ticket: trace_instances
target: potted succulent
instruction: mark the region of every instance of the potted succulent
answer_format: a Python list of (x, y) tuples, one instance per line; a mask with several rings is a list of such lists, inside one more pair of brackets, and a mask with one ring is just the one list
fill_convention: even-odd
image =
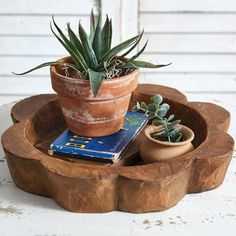
[(151, 98), (151, 103), (147, 105), (145, 102), (138, 103), (133, 107), (133, 111), (141, 111), (147, 113), (149, 119), (152, 119), (152, 125), (147, 126), (144, 131), (145, 138), (141, 145), (140, 154), (144, 162), (150, 163), (151, 162), (161, 161), (176, 157), (187, 153), (194, 149), (194, 148), (191, 142), (194, 138), (194, 134), (192, 130), (184, 125), (180, 124), (181, 120), (173, 120), (175, 115), (170, 115), (169, 118), (165, 117), (167, 113), (170, 108), (170, 105), (166, 103), (162, 103), (163, 99), (161, 95), (157, 94)]
[(136, 54), (129, 58), (126, 56), (137, 47), (143, 35), (143, 31), (138, 35), (127, 40), (111, 48), (112, 34), (112, 21), (107, 16), (104, 24), (102, 27), (102, 16), (99, 10), (97, 18), (92, 9), (90, 19), (90, 34), (88, 35), (80, 23), (78, 27), (78, 36), (71, 28), (69, 23), (67, 24), (68, 38), (58, 26), (52, 17), (53, 24), (50, 25), (53, 33), (58, 40), (70, 55), (53, 62), (46, 62), (23, 73), (14, 74), (22, 75), (46, 66), (50, 66), (52, 88), (57, 92), (61, 109), (68, 127), (76, 134), (95, 137), (108, 135), (116, 132), (122, 127), (128, 107), (132, 91), (137, 87), (137, 82), (139, 74), (138, 68), (158, 68), (167, 65), (156, 65), (148, 62), (137, 60), (147, 46), (147, 41), (144, 45)]

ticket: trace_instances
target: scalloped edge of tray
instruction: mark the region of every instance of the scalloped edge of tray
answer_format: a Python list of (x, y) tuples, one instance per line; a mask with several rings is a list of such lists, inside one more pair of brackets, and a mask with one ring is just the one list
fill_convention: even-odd
[(51, 197), (62, 207), (72, 212), (107, 212), (115, 210), (137, 213), (165, 210), (175, 205), (188, 193), (194, 193), (201, 192), (216, 188), (223, 182), (227, 168), (232, 157), (234, 141), (227, 133), (230, 121), (230, 113), (223, 108), (210, 103), (194, 102), (188, 102), (185, 96), (176, 89), (158, 85), (140, 84), (132, 95), (131, 104), (138, 100), (144, 100), (157, 93), (163, 94), (164, 99), (177, 109), (184, 108), (184, 115), (190, 115), (193, 109), (197, 117), (191, 117), (191, 122), (202, 122), (203, 131), (199, 130), (205, 135), (204, 139), (192, 152), (172, 160), (144, 165), (133, 165), (129, 166), (115, 165), (109, 166), (70, 162), (50, 156), (37, 149), (34, 145), (34, 130), (32, 124), (39, 109), (43, 109), (49, 104), (58, 106), (56, 95), (46, 94), (34, 96), (20, 101), (12, 108), (11, 115), (15, 124), (5, 131), (1, 138), (11, 176), (18, 187), (28, 192)]

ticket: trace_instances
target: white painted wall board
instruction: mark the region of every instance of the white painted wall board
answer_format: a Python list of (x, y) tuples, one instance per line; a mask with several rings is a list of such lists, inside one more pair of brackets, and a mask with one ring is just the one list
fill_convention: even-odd
[(122, 12), (121, 5), (121, 1), (123, 0), (112, 0), (114, 1), (108, 0), (101, 0), (101, 7), (102, 11), (104, 14), (108, 14), (111, 18), (112, 15), (112, 26), (113, 28), (112, 43), (115, 45), (120, 42), (121, 38), (121, 33), (120, 35), (122, 25), (121, 24), (121, 10)]
[[(0, 69), (0, 94), (1, 104), (17, 97), (23, 97), (27, 95), (48, 92), (52, 92), (49, 76), (49, 68), (45, 68), (40, 71), (30, 74), (30, 76), (18, 77), (12, 75), (10, 71), (20, 72), (38, 64), (47, 61), (55, 60), (63, 56), (68, 54), (54, 37), (49, 26), (52, 14), (54, 14), (57, 24), (66, 32), (66, 23), (71, 21), (71, 26), (77, 31), (78, 20), (81, 19), (83, 26), (88, 30), (90, 11), (94, 4), (100, 5), (99, 0), (49, 0), (51, 1), (43, 0), (39, 1), (33, 0), (23, 0), (19, 1), (13, 0), (0, 0), (1, 7), (0, 10), (0, 60), (2, 63)], [(39, 78), (33, 77), (39, 73)], [(43, 73), (45, 78), (40, 77)]]
[(136, 0), (128, 0), (130, 1), (125, 0), (121, 0), (121, 12), (120, 10), (121, 18), (120, 22), (121, 26), (121, 33), (120, 31), (121, 37), (121, 41), (124, 41), (128, 39), (129, 38), (133, 37), (138, 34), (139, 24), (139, 14), (138, 9), (139, 11), (138, 5), (138, 1)]
[(145, 72), (141, 74), (139, 82), (141, 83), (145, 83), (158, 84), (176, 88), (184, 92), (195, 92), (202, 93), (200, 92), (209, 93), (236, 93), (236, 73), (234, 74), (187, 74), (183, 73), (177, 74), (169, 74), (165, 73), (159, 74), (158, 72), (154, 73), (145, 73)]
[[(60, 43), (55, 37), (37, 37), (17, 36), (13, 37), (9, 36), (7, 37), (0, 37), (0, 43), (1, 47), (0, 56), (4, 57), (4, 56), (8, 57), (11, 56), (13, 57), (18, 55), (29, 56), (29, 57), (34, 56), (39, 57), (37, 56), (47, 57), (48, 55), (52, 55), (58, 57), (59, 57), (68, 53)], [(13, 45), (10, 48), (9, 45)], [(47, 58), (43, 59), (47, 61)]]
[(6, 14), (4, 15), (11, 14), (15, 15), (17, 14), (21, 14), (25, 15), (28, 14), (35, 15), (37, 14), (42, 15), (49, 14), (49, 15), (53, 14), (72, 15), (70, 14), (79, 15), (88, 15), (90, 12), (91, 8), (94, 4), (95, 0), (81, 0), (77, 1), (73, 0), (43, 0), (39, 1), (35, 0), (19, 0), (21, 1), (13, 0), (1, 0), (1, 3), (0, 14)]
[[(159, 82), (170, 86), (175, 86), (186, 91), (205, 91), (212, 90), (223, 93), (235, 91), (235, 81), (234, 77), (236, 72), (235, 66), (236, 38), (236, 1), (229, 0), (226, 2), (222, 0), (206, 0), (202, 2), (183, 0), (178, 1), (168, 0), (164, 2), (160, 0), (133, 0), (128, 2), (123, 0), (101, 0), (102, 12), (107, 13), (113, 18), (114, 26), (114, 41), (118, 42), (131, 36), (144, 27), (147, 33), (144, 38), (149, 38), (149, 44), (143, 58), (154, 62), (165, 63), (173, 62), (172, 66), (155, 70), (145, 70), (145, 76), (140, 80), (152, 84), (155, 80), (154, 75), (160, 78)], [(89, 14), (94, 1), (76, 0), (63, 1), (59, 0), (53, 0), (44, 4), (45, 0), (40, 3), (36, 1), (26, 1), (0, 0), (2, 8), (0, 10), (0, 23), (1, 27), (0, 34), (0, 91), (11, 91), (8, 95), (23, 94), (31, 90), (35, 93), (49, 90), (47, 81), (41, 83), (31, 80), (30, 78), (49, 78), (49, 68), (44, 68), (24, 77), (26, 82), (22, 82), (20, 77), (12, 77), (11, 71), (21, 72), (43, 62), (56, 59), (67, 54), (50, 32), (49, 23), (52, 13), (56, 14), (56, 19), (60, 26), (66, 28), (66, 21), (72, 22), (72, 26), (76, 27), (77, 20), (82, 17), (83, 24), (88, 28)], [(204, 79), (204, 87), (201, 85)], [(14, 86), (10, 86), (13, 82)]]
[[(216, 94), (221, 93), (236, 94), (236, 74), (229, 75), (205, 74), (195, 75), (197, 74), (174, 74), (142, 73), (140, 76), (139, 83), (144, 83), (159, 84), (167, 86), (174, 87), (184, 92), (197, 93), (212, 94), (212, 93)], [(13, 94), (18, 98), (22, 98), (26, 96), (39, 94), (42, 93), (55, 93), (51, 87), (50, 75), (43, 77), (26, 76), (20, 77), (8, 77), (5, 82), (5, 86), (0, 88), (0, 103), (1, 105), (11, 101), (15, 100)], [(20, 93), (15, 92), (20, 90)], [(227, 83), (224, 82), (227, 81)]]
[(169, 67), (156, 70), (145, 70), (141, 78), (141, 82), (158, 83), (178, 88), (184, 91), (188, 91), (194, 93), (215, 93), (232, 95), (236, 91), (235, 76), (234, 45), (236, 38), (236, 26), (235, 22), (236, 16), (236, 1), (232, 0), (229, 1), (219, 0), (194, 1), (182, 0), (177, 1), (171, 0), (164, 1), (158, 0), (139, 0), (139, 31), (144, 27), (147, 33), (144, 37), (143, 41), (149, 37), (149, 44), (146, 50), (146, 54), (142, 56), (143, 59), (162, 64), (172, 62)]
[(4, 87), (0, 87), (0, 95), (9, 94), (13, 94), (17, 95), (23, 94), (21, 95), (28, 94), (47, 93), (52, 93), (54, 92), (51, 86), (51, 82), (50, 75), (44, 77), (24, 76), (15, 76), (4, 78), (0, 78), (5, 80)]
[(235, 0), (211, 0), (197, 1), (181, 0), (175, 1), (177, 0), (164, 0), (166, 1), (160, 0), (140, 0), (140, 11), (143, 12), (149, 11), (168, 12), (172, 12), (170, 11), (177, 12), (175, 11), (184, 12), (188, 11), (199, 12), (233, 12), (233, 14), (236, 10), (236, 7)]
[(148, 45), (145, 52), (155, 53), (186, 53), (190, 54), (192, 53), (213, 54), (211, 53), (218, 54), (229, 54), (236, 53), (236, 35), (228, 35), (218, 33), (220, 34), (207, 34), (201, 35), (197, 34), (147, 34), (143, 36), (142, 45), (148, 38)]
[[(236, 18), (236, 14), (215, 14), (211, 13), (207, 14), (183, 14), (185, 13), (177, 14), (170, 13), (166, 14), (162, 14), (158, 12), (152, 12), (142, 13), (141, 11), (140, 16), (140, 27), (139, 25), (140, 31), (144, 27), (146, 32), (152, 33), (158, 32), (163, 33), (167, 32), (174, 33), (182, 32), (187, 33), (213, 33), (217, 32), (226, 33), (236, 33), (236, 23), (235, 25)], [(214, 1), (218, 2), (219, 0)]]
[[(15, 72), (18, 73), (23, 72), (31, 68), (47, 61), (54, 61), (58, 59), (57, 57), (47, 57), (43, 56), (39, 57), (25, 57), (16, 56), (12, 57), (0, 57), (0, 66), (1, 64), (0, 76), (3, 75), (12, 75), (11, 72)], [(31, 73), (29, 74), (32, 75), (49, 75), (49, 67), (45, 67)], [(2, 80), (0, 81), (1, 83), (2, 81)], [(67, 55), (69, 54), (64, 54)]]
[[(0, 36), (20, 36), (24, 35), (29, 37), (34, 35), (38, 37), (45, 35), (50, 35), (48, 36), (54, 37), (50, 29), (50, 22), (52, 22), (52, 18), (51, 15), (44, 15), (40, 16), (36, 15), (18, 15), (18, 14), (11, 16), (7, 15), (3, 15), (2, 16), (0, 12), (0, 21), (1, 27)], [(71, 27), (76, 33), (78, 30), (78, 23), (81, 19), (81, 23), (86, 30), (90, 29), (89, 28), (89, 15), (85, 16), (81, 15), (75, 16), (71, 15), (65, 16), (58, 15), (60, 16), (55, 16), (55, 20), (59, 27), (66, 33), (67, 23), (68, 22), (70, 23)]]
[[(172, 62), (170, 66), (157, 69), (145, 69), (146, 72), (151, 72), (172, 73), (174, 72), (179, 73), (186, 73), (190, 72), (202, 73), (236, 73), (236, 67), (233, 62), (236, 60), (236, 55), (178, 55), (148, 54), (144, 54), (141, 58), (154, 63), (165, 64)], [(43, 57), (6, 57), (4, 58), (0, 57), (1, 71), (0, 75), (11, 75), (11, 71), (18, 72), (22, 72), (30, 68), (46, 61), (56, 60), (56, 57), (52, 57), (47, 58)], [(31, 75), (49, 75), (49, 66), (38, 70), (31, 73)]]
[[(190, 54), (193, 53), (212, 54), (210, 53), (219, 54), (231, 54), (236, 53), (236, 35), (226, 35), (222, 34), (212, 35), (207, 34), (201, 35), (197, 35), (187, 34), (189, 35), (177, 34), (174, 35), (170, 34), (145, 34), (140, 44), (143, 45), (148, 38), (149, 41), (147, 46), (145, 52), (154, 53), (186, 53)], [(6, 37), (0, 37), (0, 43), (1, 47), (0, 56), (30, 55), (38, 56), (42, 55), (43, 56), (53, 55), (59, 57), (68, 53), (62, 46), (56, 38), (44, 36), (45, 37), (37, 37), (17, 36), (13, 37), (10, 36)], [(9, 45), (13, 45), (10, 48)]]
[[(186, 55), (176, 54), (165, 55), (163, 54), (150, 54), (144, 53), (141, 58), (152, 62), (156, 62), (160, 64), (167, 64), (171, 62), (173, 63), (170, 66), (157, 69), (155, 69), (159, 71), (170, 72), (194, 72), (198, 73), (207, 72), (213, 72), (236, 73), (236, 67), (234, 62), (236, 58), (236, 55), (192, 55), (184, 54)], [(155, 71), (153, 70), (147, 69), (146, 71)]]

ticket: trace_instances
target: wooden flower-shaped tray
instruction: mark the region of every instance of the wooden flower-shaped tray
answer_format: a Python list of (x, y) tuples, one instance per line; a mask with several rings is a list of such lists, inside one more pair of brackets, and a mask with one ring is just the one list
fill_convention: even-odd
[(226, 171), (232, 156), (234, 140), (226, 133), (230, 122), (230, 114), (223, 108), (210, 103), (188, 102), (185, 96), (175, 89), (162, 86), (145, 84), (147, 85), (139, 85), (132, 96), (130, 106), (131, 108), (137, 101), (148, 101), (152, 95), (159, 93), (163, 95), (165, 101), (171, 105), (171, 114), (175, 114), (176, 118), (181, 119), (183, 124), (191, 128), (196, 133), (193, 143), (195, 150), (185, 155), (168, 161), (149, 164), (143, 164), (139, 156), (139, 149), (142, 138), (142, 133), (125, 153), (121, 161), (114, 165), (109, 164), (53, 157), (48, 154), (49, 145), (54, 138), (62, 132), (66, 127), (58, 102), (56, 95), (39, 95), (28, 98), (16, 104), (12, 109), (12, 118), (15, 124), (8, 129), (2, 136), (2, 141), (11, 175), (16, 185), (25, 191), (53, 198), (59, 205), (71, 211), (78, 212), (106, 212), (116, 210), (139, 213), (165, 210), (175, 205), (188, 193), (196, 193), (216, 188), (223, 182)]

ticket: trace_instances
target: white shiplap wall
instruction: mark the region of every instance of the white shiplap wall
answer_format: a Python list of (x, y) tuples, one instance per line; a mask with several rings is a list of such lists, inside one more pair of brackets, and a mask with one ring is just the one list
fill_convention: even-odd
[(139, 0), (139, 31), (144, 27), (146, 31), (145, 38), (149, 38), (149, 44), (143, 58), (152, 60), (153, 62), (166, 63), (173, 62), (169, 67), (158, 69), (154, 71), (146, 70), (144, 72), (141, 81), (144, 82), (158, 83), (178, 88), (186, 92), (197, 93), (221, 93), (236, 94), (236, 0), (204, 0), (200, 1), (178, 0)]
[(76, 29), (79, 19), (81, 19), (83, 24), (88, 28), (89, 20), (89, 16), (92, 6), (95, 4), (99, 6), (99, 1), (93, 0), (33, 0), (0, 0), (0, 87), (0, 105), (12, 101), (34, 94), (43, 93), (48, 93), (53, 92), (50, 85), (49, 68), (42, 69), (23, 76), (13, 76), (10, 72), (22, 72), (40, 63), (57, 59), (57, 58), (68, 54), (61, 46), (55, 37), (51, 33), (49, 25), (53, 13), (57, 22), (62, 28), (66, 29), (66, 22), (71, 22), (71, 26)]
[(198, 93), (209, 93), (236, 94), (236, 0), (205, 0), (199, 1), (177, 0), (70, 0), (0, 0), (0, 105), (33, 94), (52, 92), (49, 76), (49, 68), (42, 69), (22, 77), (12, 76), (11, 71), (20, 72), (46, 61), (50, 61), (67, 54), (52, 34), (49, 27), (52, 13), (60, 26), (66, 28), (66, 22), (71, 22), (72, 27), (76, 27), (79, 18), (88, 27), (90, 8), (95, 4), (101, 7), (104, 13), (108, 13), (113, 20), (114, 32), (114, 39), (116, 43), (134, 35), (145, 28), (144, 40), (149, 38), (149, 44), (143, 56), (144, 59), (162, 63), (173, 62), (169, 67), (153, 70), (144, 70), (140, 81), (147, 83), (157, 83), (175, 87), (185, 92)]

